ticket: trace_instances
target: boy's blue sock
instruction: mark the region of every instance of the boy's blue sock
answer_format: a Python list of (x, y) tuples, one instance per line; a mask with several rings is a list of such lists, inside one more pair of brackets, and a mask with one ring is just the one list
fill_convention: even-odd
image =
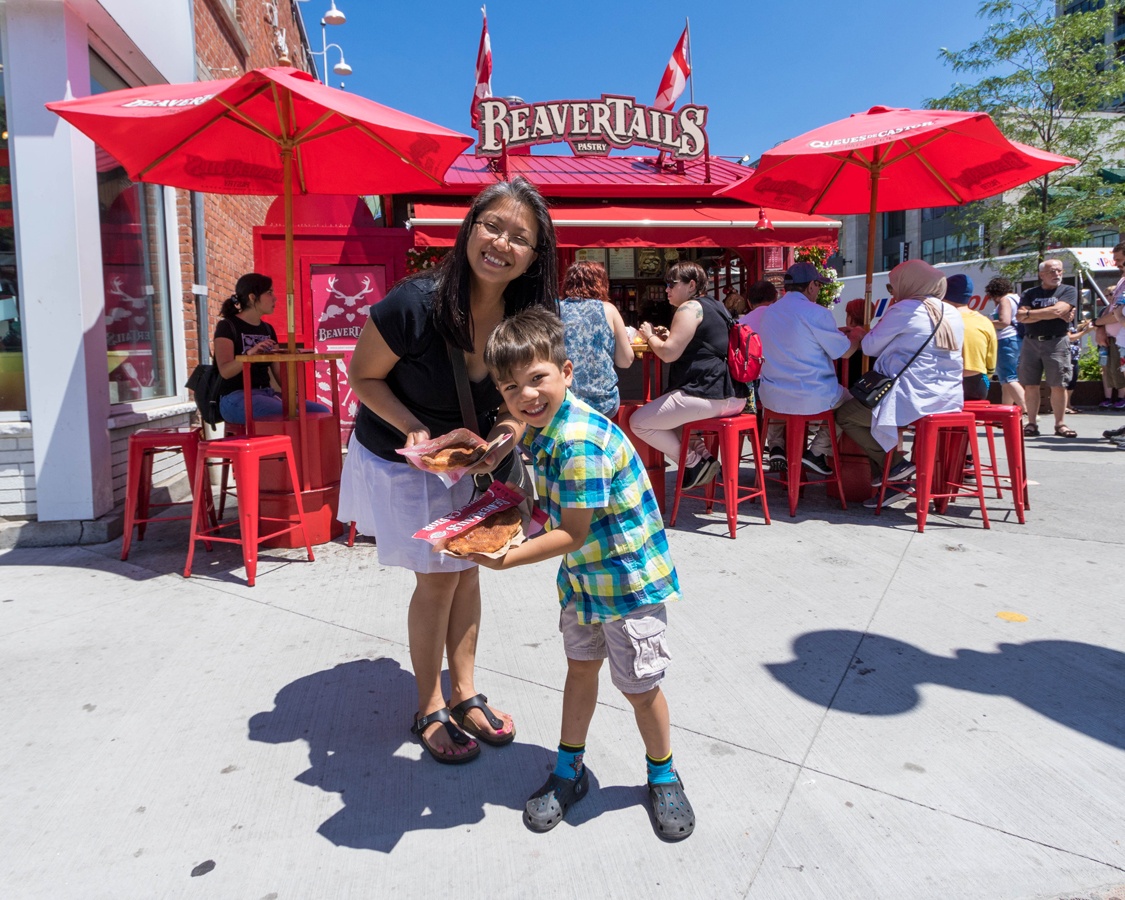
[(554, 773), (558, 777), (570, 780), (576, 779), (582, 773), (585, 744), (579, 745), (569, 745), (565, 743), (560, 743)]
[(650, 784), (662, 784), (678, 782), (678, 777), (673, 768), (673, 759), (670, 752), (667, 757), (661, 760), (654, 759), (646, 754), (647, 779)]

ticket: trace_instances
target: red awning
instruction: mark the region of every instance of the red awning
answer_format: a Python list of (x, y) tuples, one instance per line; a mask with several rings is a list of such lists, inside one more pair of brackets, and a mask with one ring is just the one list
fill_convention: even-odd
[[(758, 230), (759, 208), (737, 204), (696, 204), (689, 201), (681, 205), (645, 206), (599, 204), (554, 206), (551, 211), (560, 247), (685, 247), (728, 248), (817, 244), (835, 249), (841, 222), (827, 218), (766, 208), (765, 212), (773, 227)], [(414, 214), (407, 224), (413, 229), (415, 245), (421, 247), (452, 246), (459, 227), (469, 208), (460, 204), (414, 203)]]

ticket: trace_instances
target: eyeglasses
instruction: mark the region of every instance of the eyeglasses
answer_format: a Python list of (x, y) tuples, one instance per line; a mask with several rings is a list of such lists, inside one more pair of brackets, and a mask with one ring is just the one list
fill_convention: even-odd
[(666, 288), (672, 288), (680, 284), (685, 283), (680, 281), (666, 281), (665, 284)]
[(502, 229), (498, 224), (478, 218), (474, 224), (483, 232), (486, 237), (493, 241), (498, 240), (501, 236), (505, 237), (510, 247), (518, 251), (529, 251), (535, 249), (534, 245), (526, 238), (520, 235), (514, 235), (509, 231)]

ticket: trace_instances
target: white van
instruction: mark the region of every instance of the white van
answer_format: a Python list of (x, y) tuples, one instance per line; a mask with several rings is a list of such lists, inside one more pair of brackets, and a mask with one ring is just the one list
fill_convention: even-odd
[[(1103, 306), (1122, 273), (1114, 266), (1111, 248), (1066, 248), (1049, 251), (1048, 257), (1061, 259), (1064, 264), (1064, 282), (1079, 289), (1078, 319), (1091, 317)], [(972, 280), (974, 292), (968, 306), (991, 317), (995, 310), (995, 304), (985, 300), (984, 294), (987, 283), (999, 274), (999, 268), (1005, 264), (1026, 257), (1022, 254), (995, 258), (990, 261), (979, 259), (935, 265), (947, 277), (957, 274), (965, 274)], [(865, 275), (842, 278), (844, 286), (833, 311), (839, 325), (845, 324), (845, 309), (847, 302), (864, 296)], [(887, 288), (889, 272), (878, 272), (872, 279), (873, 323), (886, 309), (889, 298)], [(1014, 283), (1019, 293), (1038, 284), (1038, 276), (1033, 273)]]

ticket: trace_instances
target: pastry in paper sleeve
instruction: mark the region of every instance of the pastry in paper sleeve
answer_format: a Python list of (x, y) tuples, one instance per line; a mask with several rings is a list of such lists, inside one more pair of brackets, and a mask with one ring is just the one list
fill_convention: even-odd
[(412, 537), (429, 541), (436, 551), (460, 558), (476, 552), (492, 558), (502, 558), (512, 546), (517, 546), (541, 529), (545, 518), (541, 511), (532, 508), (528, 499), (520, 492), (500, 482), (494, 482), (486, 492), (468, 505), (445, 516), (417, 531)]
[(490, 444), (467, 428), (460, 428), (439, 437), (405, 448), (396, 450), (397, 454), (403, 455), (419, 469), (436, 474), (447, 486), (451, 486), (465, 476), (469, 470), (491, 452), (507, 443), (511, 438), (511, 432), (505, 432)]

